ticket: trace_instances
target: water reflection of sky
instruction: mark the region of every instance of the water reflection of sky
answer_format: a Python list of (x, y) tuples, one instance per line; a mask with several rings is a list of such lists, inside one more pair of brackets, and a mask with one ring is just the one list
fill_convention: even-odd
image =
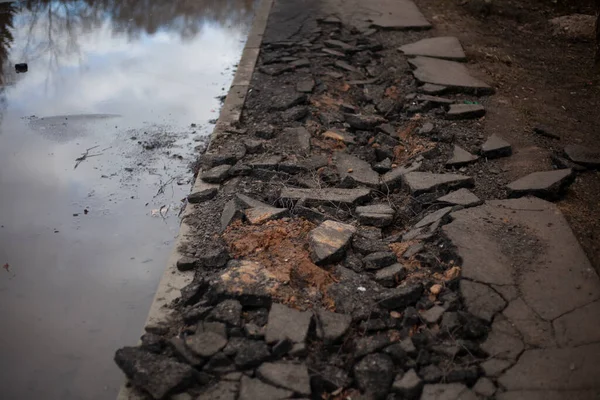
[[(232, 79), (233, 66), (239, 58), (253, 9), (253, 0), (160, 0), (42, 1), (26, 3), (0, 4), (0, 57), (3, 61), (5, 86), (0, 95), (0, 266), (8, 261), (17, 275), (13, 278), (0, 270), (0, 320), (3, 328), (0, 352), (2, 399), (113, 399), (122, 376), (111, 359), (115, 349), (136, 341), (178, 229), (177, 210), (173, 209), (165, 220), (151, 217), (151, 209), (177, 204), (190, 188), (172, 183), (162, 195), (156, 196), (159, 185), (173, 175), (189, 176), (187, 162), (197, 154), (195, 139), (210, 132), (208, 120), (218, 117), (218, 95), (224, 94)], [(170, 135), (176, 143), (174, 148), (145, 151), (135, 138), (144, 139), (156, 133)], [(93, 145), (104, 155), (88, 159), (74, 170), (74, 160)], [(15, 75), (16, 62), (28, 62), (29, 72)], [(184, 156), (183, 161), (173, 157), (174, 153)], [(115, 113), (121, 117), (103, 117)], [(84, 207), (91, 211), (83, 216)]]

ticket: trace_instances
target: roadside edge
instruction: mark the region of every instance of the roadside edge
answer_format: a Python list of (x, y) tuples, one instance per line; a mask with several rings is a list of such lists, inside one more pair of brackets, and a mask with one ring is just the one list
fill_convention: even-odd
[[(235, 75), (223, 105), (220, 112), (219, 118), (211, 135), (208, 150), (216, 138), (225, 133), (228, 128), (239, 122), (249, 89), (251, 80), (260, 51), (263, 37), (274, 0), (261, 0), (254, 17), (252, 25)], [(167, 262), (167, 266), (159, 283), (144, 326), (154, 325), (168, 320), (170, 315), (169, 304), (179, 297), (181, 289), (192, 282), (194, 275), (193, 271), (180, 272), (175, 265), (182, 255), (178, 250), (185, 239), (190, 233), (191, 229), (186, 220), (193, 211), (193, 207), (186, 207), (182, 215), (179, 233), (170, 256)], [(117, 396), (117, 400), (142, 400), (140, 394), (128, 386), (125, 382), (121, 387)], [(191, 192), (198, 192), (211, 187), (218, 187), (218, 185), (205, 183), (200, 179), (196, 179)]]

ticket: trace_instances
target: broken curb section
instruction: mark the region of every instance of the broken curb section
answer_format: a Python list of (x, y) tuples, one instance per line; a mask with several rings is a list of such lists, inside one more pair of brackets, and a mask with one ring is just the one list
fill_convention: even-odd
[(580, 171), (598, 167), (598, 153), (578, 145), (566, 146), (564, 156), (575, 166), (534, 172), (510, 181), (490, 179), (491, 163), (510, 161), (514, 148), (500, 136), (483, 137), (487, 99), (496, 91), (490, 81), (474, 74), (458, 38), (432, 36), (430, 23), (411, 0), (346, 1), (292, 2), (262, 1), (237, 73), (207, 151), (198, 158), (201, 167), (184, 213), (179, 240), (157, 292), (140, 344), (116, 350), (115, 362), (128, 378), (118, 399), (228, 400), (281, 399), (469, 399), (596, 398), (600, 393), (600, 281), (553, 200), (559, 199)]

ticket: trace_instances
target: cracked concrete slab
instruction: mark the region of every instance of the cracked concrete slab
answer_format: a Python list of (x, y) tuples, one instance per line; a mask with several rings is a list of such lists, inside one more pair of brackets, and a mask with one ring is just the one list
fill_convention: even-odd
[[(524, 301), (542, 318), (549, 321), (598, 299), (600, 295), (600, 281), (564, 217), (554, 204), (535, 198), (522, 198), (518, 199), (488, 201), (484, 205), (452, 213), (453, 222), (441, 228), (455, 246), (462, 261), (462, 276), (476, 281), (499, 285), (517, 285)], [(479, 238), (474, 242), (473, 237)]]
[(567, 391), (512, 391), (496, 394), (496, 400), (597, 400), (600, 395), (600, 390), (589, 390)]
[(555, 349), (537, 349), (525, 351), (516, 364), (502, 375), (497, 381), (509, 391), (518, 390), (569, 390), (600, 389), (600, 369), (598, 365), (600, 361), (600, 343), (573, 348)]
[(600, 301), (596, 301), (577, 309), (554, 320), (553, 325), (558, 345), (561, 346), (577, 346), (596, 342), (600, 342)]
[(537, 347), (551, 347), (555, 345), (555, 340), (550, 322), (543, 320), (533, 312), (533, 311), (521, 298), (517, 298), (509, 303), (503, 313), (504, 315), (520, 333), (525, 343)]

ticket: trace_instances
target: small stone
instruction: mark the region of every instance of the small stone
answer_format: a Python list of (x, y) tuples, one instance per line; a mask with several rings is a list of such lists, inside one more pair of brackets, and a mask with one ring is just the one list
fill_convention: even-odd
[(310, 60), (306, 58), (302, 58), (290, 62), (289, 64), (295, 68), (298, 69), (298, 68), (309, 67), (310, 65)]
[(483, 377), (479, 378), (473, 388), (473, 391), (487, 398), (492, 398), (496, 391), (496, 388), (493, 382), (488, 378)]
[(289, 390), (277, 388), (267, 384), (258, 379), (253, 379), (247, 376), (242, 376), (239, 396), (238, 400), (280, 400), (289, 398), (292, 396), (293, 392)]
[(414, 195), (418, 195), (423, 193), (441, 190), (457, 189), (463, 187), (471, 187), (474, 183), (473, 178), (464, 175), (456, 174), (438, 174), (427, 172), (409, 172), (403, 176), (404, 181)]
[(208, 183), (220, 183), (227, 179), (229, 175), (229, 171), (232, 167), (228, 165), (220, 165), (209, 170), (201, 174), (201, 179)]
[(358, 185), (363, 185), (375, 188), (379, 187), (379, 175), (372, 169), (370, 164), (359, 158), (345, 153), (339, 152), (334, 157), (334, 162), (342, 180), (342, 184), (346, 187), (350, 187)]
[(399, 342), (399, 344), (404, 351), (408, 354), (412, 356), (416, 355), (417, 350), (414, 344), (412, 339), (409, 337)]
[(363, 258), (364, 267), (368, 270), (373, 270), (378, 269), (389, 266), (397, 262), (398, 260), (395, 253), (390, 251), (384, 252), (376, 252), (369, 255)]
[(233, 222), (242, 219), (244, 215), (242, 211), (238, 205), (235, 200), (231, 200), (226, 203), (221, 215), (221, 230), (223, 231)]
[(452, 211), (452, 207), (446, 207), (429, 214), (418, 222), (415, 226), (415, 228), (422, 228), (431, 225), (437, 221), (441, 220)]
[(256, 126), (255, 134), (259, 137), (263, 139), (272, 139), (275, 135), (275, 129), (272, 125), (266, 124), (260, 124)]
[(265, 95), (270, 96), (270, 110), (275, 111), (284, 111), (295, 106), (303, 104), (307, 102), (308, 98), (306, 94), (296, 92), (295, 89), (280, 91), (274, 88), (273, 93), (265, 93)]
[(449, 110), (446, 115), (447, 118), (455, 120), (462, 119), (474, 119), (483, 117), (486, 113), (485, 109), (482, 105), (478, 104), (453, 104), (449, 106)]
[(408, 56), (424, 56), (450, 60), (461, 61), (466, 60), (466, 56), (462, 47), (459, 41), (456, 37), (435, 37), (420, 40), (414, 43), (408, 44), (400, 47), (399, 50)]
[(291, 390), (296, 394), (310, 396), (311, 392), (310, 383), (307, 367), (303, 364), (281, 363), (263, 363), (257, 370), (257, 375), (265, 381), (275, 386)]
[(353, 235), (356, 231), (356, 227), (334, 221), (330, 220), (324, 222), (314, 229), (309, 234), (309, 242), (311, 253), (311, 257), (315, 264), (320, 265), (338, 261), (342, 259)]
[(355, 341), (355, 346), (354, 357), (359, 358), (364, 356), (375, 352), (389, 346), (392, 342), (389, 336), (385, 333), (381, 333), (373, 336), (369, 336), (361, 337)]
[(197, 204), (205, 202), (212, 199), (216, 196), (218, 192), (217, 188), (207, 188), (209, 189), (205, 189), (198, 192), (191, 193), (191, 194), (187, 196), (187, 199), (190, 204)]
[(377, 400), (386, 398), (394, 378), (394, 374), (393, 370), (394, 366), (390, 357), (383, 354), (369, 354), (354, 366), (354, 375), (359, 388), (370, 398)]
[(285, 306), (280, 304), (274, 303), (271, 308), (267, 324), (266, 339), (267, 343), (271, 344), (287, 338), (291, 340), (295, 343), (301, 343), (305, 341), (311, 321), (311, 314), (308, 312), (302, 312)]
[(193, 367), (198, 368), (202, 367), (205, 363), (205, 359), (199, 357), (191, 352), (187, 347), (184, 342), (184, 340), (178, 337), (173, 337), (167, 342), (175, 354), (177, 358), (192, 366)]
[(325, 40), (324, 42), (325, 46), (332, 48), (344, 50), (342, 51), (348, 51), (353, 49), (353, 46), (339, 40)]
[(244, 332), (247, 337), (251, 339), (257, 339), (259, 340), (264, 338), (265, 334), (265, 329), (264, 327), (260, 327), (255, 324), (251, 323), (248, 323), (244, 325)]
[(422, 243), (416, 243), (412, 245), (403, 253), (403, 258), (405, 259), (409, 259), (413, 257), (425, 249), (425, 245)]
[(176, 266), (179, 271), (187, 271), (192, 270), (198, 266), (198, 260), (194, 258), (183, 256), (185, 257), (182, 257), (177, 261)]
[(425, 383), (435, 383), (440, 382), (444, 374), (440, 368), (435, 365), (428, 365), (422, 368), (421, 367), (419, 374)]
[(308, 153), (310, 150), (310, 142), (311, 136), (309, 132), (303, 127), (299, 127), (295, 128), (285, 128), (282, 132), (280, 138), (285, 147), (290, 147), (292, 151), (297, 152), (304, 154)]
[(507, 186), (510, 197), (517, 197), (529, 195), (551, 199), (557, 198), (566, 187), (572, 182), (573, 172), (570, 168), (550, 171), (536, 172), (530, 174), (511, 183)]
[(334, 79), (340, 79), (345, 76), (344, 75), (344, 74), (337, 72), (331, 71), (330, 71), (323, 73), (328, 76), (329, 76)]
[(235, 372), (236, 368), (231, 359), (222, 352), (219, 352), (214, 355), (205, 365), (202, 370), (212, 373), (222, 374), (226, 373)]
[(404, 167), (394, 167), (394, 164), (392, 164), (393, 169), (382, 176), (382, 186), (383, 190), (391, 191), (402, 186), (403, 181), (405, 181), (404, 176), (411, 172), (416, 171), (422, 166), (422, 162), (418, 161), (414, 161), (411, 165)]
[(186, 337), (185, 342), (186, 346), (196, 355), (207, 358), (212, 356), (224, 348), (227, 343), (227, 339), (221, 335), (208, 331), (209, 332), (198, 333), (194, 335)]
[(243, 340), (237, 349), (234, 361), (237, 366), (242, 369), (246, 369), (255, 367), (271, 357), (271, 353), (267, 345), (263, 341), (249, 340)]
[[(160, 399), (164, 398), (178, 390), (184, 390), (193, 382), (194, 370), (191, 366), (177, 362), (165, 356), (153, 354), (138, 347), (125, 347), (118, 350), (115, 355), (114, 360), (119, 367), (131, 381), (133, 385), (142, 389), (155, 399)], [(160, 380), (155, 378), (160, 376)]]
[(334, 62), (334, 65), (337, 67), (350, 72), (360, 72), (360, 70), (358, 68), (354, 67), (346, 62), (344, 61), (338, 60)]
[(327, 55), (330, 55), (335, 57), (344, 58), (346, 57), (346, 54), (343, 53), (332, 49), (326, 48), (320, 50)]
[(427, 135), (431, 134), (434, 130), (435, 129), (434, 125), (430, 122), (426, 122), (419, 128), (418, 133), (420, 135)]
[(376, 272), (375, 277), (376, 282), (386, 287), (393, 287), (400, 283), (407, 275), (407, 269), (401, 264), (397, 263), (384, 268)]
[(463, 188), (438, 198), (436, 201), (439, 202), (454, 205), (459, 205), (465, 207), (470, 207), (479, 205), (483, 203), (478, 197), (466, 188)]
[(209, 315), (209, 319), (217, 321), (223, 322), (232, 326), (239, 326), (240, 324), (242, 310), (242, 306), (238, 300), (229, 299), (220, 303), (211, 311)]
[(251, 224), (256, 225), (262, 224), (268, 221), (279, 219), (289, 216), (289, 210), (286, 208), (261, 207), (259, 208), (252, 208), (244, 211), (245, 216)]
[(409, 371), (403, 374), (399, 374), (396, 378), (392, 386), (392, 391), (393, 391), (399, 394), (405, 399), (409, 400), (413, 400), (418, 398), (421, 392), (423, 385), (423, 383), (419, 377), (416, 373), (414, 369), (410, 369)]
[(348, 330), (352, 321), (352, 317), (349, 315), (336, 313), (323, 310), (317, 310), (317, 316), (318, 320), (316, 332), (318, 337), (328, 343), (334, 343), (342, 337)]
[(378, 125), (385, 123), (386, 121), (384, 118), (376, 115), (348, 114), (345, 114), (345, 120), (353, 129), (360, 130), (369, 130), (373, 129)]
[(466, 165), (476, 161), (480, 158), (468, 152), (459, 146), (455, 145), (452, 158), (447, 161), (446, 164), (447, 167), (458, 167)]
[(262, 152), (264, 148), (264, 142), (261, 140), (248, 139), (244, 141), (244, 145), (246, 146), (246, 149), (249, 154), (256, 154)]
[(500, 137), (494, 134), (488, 138), (486, 142), (482, 145), (481, 150), (481, 154), (486, 157), (491, 159), (493, 158), (506, 157), (512, 155), (512, 146), (506, 141)]
[(435, 306), (421, 313), (421, 318), (426, 322), (430, 324), (434, 324), (438, 322), (443, 315), (446, 310), (443, 307), (439, 306)]
[(423, 293), (423, 286), (420, 284), (407, 285), (409, 286), (400, 287), (387, 291), (381, 294), (379, 303), (381, 307), (388, 309), (403, 309), (417, 302)]
[(373, 168), (377, 173), (383, 174), (389, 172), (392, 168), (392, 163), (390, 158), (385, 158), (384, 160), (374, 165)]
[(334, 129), (330, 129), (323, 133), (323, 137), (330, 139), (337, 140), (347, 144), (354, 144), (355, 142), (355, 136), (349, 133), (342, 130)]
[(226, 164), (228, 165), (232, 165), (236, 163), (240, 157), (236, 156), (236, 154), (224, 153), (220, 153), (214, 154), (204, 153), (200, 158), (201, 165), (205, 168), (209, 169)]

